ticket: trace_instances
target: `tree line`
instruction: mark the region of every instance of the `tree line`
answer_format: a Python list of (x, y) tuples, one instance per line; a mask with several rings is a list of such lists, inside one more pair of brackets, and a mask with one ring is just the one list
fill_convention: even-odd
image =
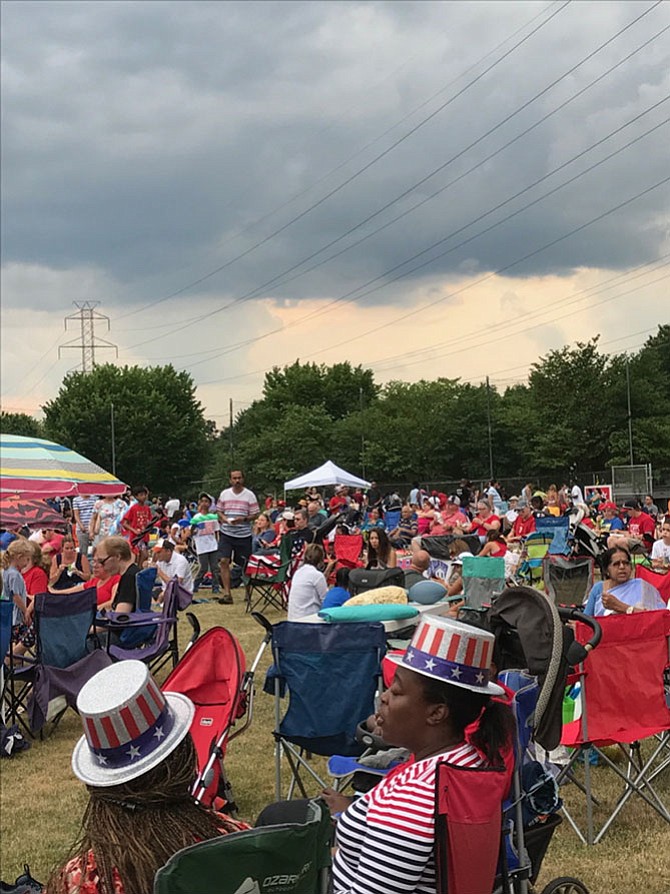
[(503, 478), (560, 479), (629, 462), (629, 399), (634, 462), (652, 464), (655, 469), (670, 469), (670, 325), (661, 325), (637, 353), (608, 355), (598, 349), (598, 337), (549, 353), (532, 364), (527, 382), (502, 389), (446, 378), (377, 384), (371, 370), (345, 362), (330, 366), (297, 362), (266, 373), (261, 396), (235, 418), (232, 429), (219, 430), (207, 419), (190, 375), (168, 366), (143, 368), (102, 365), (87, 374), (77, 372), (66, 375), (56, 397), (43, 406), (43, 422), (21, 414), (2, 413), (1, 431), (46, 437), (68, 445), (106, 468), (111, 469), (111, 403), (114, 407), (116, 472), (126, 482), (146, 481), (154, 491), (186, 496), (203, 487), (215, 490), (227, 479), (231, 465), (243, 467), (258, 491), (280, 489), (284, 481), (329, 459), (355, 473), (383, 481), (478, 479), (488, 477), (492, 455), (494, 476)]

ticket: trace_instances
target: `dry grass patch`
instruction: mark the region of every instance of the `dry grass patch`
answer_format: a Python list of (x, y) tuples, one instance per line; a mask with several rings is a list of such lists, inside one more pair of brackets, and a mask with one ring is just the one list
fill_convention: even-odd
[[(36, 741), (31, 750), (13, 760), (0, 762), (0, 877), (11, 881), (28, 861), (35, 877), (45, 881), (53, 864), (63, 857), (76, 834), (86, 801), (85, 787), (74, 777), (69, 766), (72, 749), (81, 732), (79, 717), (69, 711), (52, 737), (44, 742)], [(629, 802), (602, 843), (593, 848), (583, 847), (565, 821), (555, 836), (544, 863), (540, 886), (559, 875), (579, 876), (595, 894), (668, 894), (670, 890), (670, 827), (639, 799)], [(252, 726), (230, 745), (226, 763), (242, 817), (253, 820), (262, 807), (274, 799), (273, 700), (261, 691), (264, 672), (271, 660), (266, 650), (257, 679), (256, 711)], [(239, 638), (250, 665), (263, 637), (263, 631), (244, 611), (241, 593), (237, 591), (235, 606), (220, 606), (214, 602), (193, 607), (204, 630), (219, 623), (225, 625)], [(616, 802), (621, 786), (613, 771), (596, 768), (593, 775), (597, 793), (609, 808)], [(583, 800), (574, 786), (567, 786), (561, 791), (567, 805), (581, 818)], [(666, 802), (670, 804), (670, 769), (656, 783)], [(182, 639), (187, 638), (187, 624), (180, 623)], [(278, 613), (269, 613), (270, 620), (280, 620)]]

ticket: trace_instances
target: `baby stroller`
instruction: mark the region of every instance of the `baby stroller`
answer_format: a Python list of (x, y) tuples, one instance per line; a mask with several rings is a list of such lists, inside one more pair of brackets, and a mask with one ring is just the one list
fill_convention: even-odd
[[(205, 805), (235, 815), (237, 808), (234, 800), (232, 788), (224, 769), (224, 759), (228, 743), (247, 729), (253, 719), (254, 693), (254, 675), (270, 638), (269, 633), (263, 640), (250, 669), (246, 671), (246, 659), (240, 643), (232, 633), (223, 627), (215, 627), (206, 632), (184, 655), (162, 686), (162, 690), (181, 693), (189, 697), (195, 705), (195, 713), (190, 730), (198, 758), (198, 775), (192, 791), (196, 800)], [(243, 723), (235, 729), (235, 723), (243, 719)]]

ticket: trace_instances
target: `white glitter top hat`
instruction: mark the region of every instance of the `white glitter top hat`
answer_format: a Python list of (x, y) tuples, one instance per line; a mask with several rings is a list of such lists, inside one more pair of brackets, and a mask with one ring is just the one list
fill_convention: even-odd
[(495, 639), (491, 633), (452, 619), (426, 614), (422, 618), (405, 653), (401, 655), (388, 655), (387, 659), (398, 665), (449, 684), (490, 695), (503, 695), (504, 689), (491, 681), (491, 661)]
[(87, 785), (102, 787), (117, 785), (141, 776), (162, 762), (187, 735), (194, 715), (194, 705), (187, 697), (177, 693), (162, 693), (143, 662), (135, 660), (126, 660), (112, 665), (100, 671), (87, 682), (81, 690), (77, 699), (77, 707), (83, 722), (84, 734), (75, 747), (72, 758), (72, 767), (76, 776)]

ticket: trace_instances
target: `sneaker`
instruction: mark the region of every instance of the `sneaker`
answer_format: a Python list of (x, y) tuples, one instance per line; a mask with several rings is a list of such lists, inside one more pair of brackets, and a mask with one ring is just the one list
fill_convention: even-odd
[(0, 881), (0, 890), (1, 894), (31, 894), (43, 891), (43, 885), (37, 881), (31, 876), (28, 864), (24, 864), (24, 873), (16, 879), (14, 886)]
[(225, 594), (217, 599), (218, 603), (224, 605), (233, 605), (233, 599), (231, 594)]

